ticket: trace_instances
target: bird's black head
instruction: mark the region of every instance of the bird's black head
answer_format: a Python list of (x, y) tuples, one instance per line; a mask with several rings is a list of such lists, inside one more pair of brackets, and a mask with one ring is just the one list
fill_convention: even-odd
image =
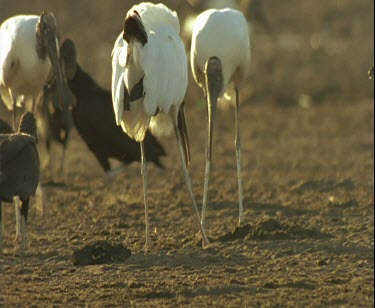
[(32, 136), (36, 138), (37, 138), (37, 129), (35, 116), (31, 112), (27, 112), (22, 115), (22, 116), (19, 127), (19, 133), (24, 133)]
[(67, 80), (71, 80), (75, 77), (77, 70), (77, 57), (76, 48), (74, 43), (71, 39), (67, 38), (63, 42), (60, 47), (60, 57), (64, 74), (67, 79)]

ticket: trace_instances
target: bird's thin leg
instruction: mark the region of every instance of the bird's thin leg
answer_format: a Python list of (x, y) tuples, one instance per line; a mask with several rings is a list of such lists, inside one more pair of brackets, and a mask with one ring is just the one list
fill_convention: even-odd
[(149, 222), (148, 209), (147, 188), (147, 183), (148, 185), (147, 178), (147, 164), (145, 151), (144, 146), (144, 141), (140, 142), (142, 161), (142, 167), (141, 171), (143, 179), (143, 188), (144, 196), (145, 214), (146, 234), (146, 242), (145, 247), (150, 249), (151, 245), (150, 231)]
[(243, 224), (244, 219), (243, 204), (243, 193), (242, 182), (241, 161), (241, 143), (240, 138), (239, 117), (239, 110), (240, 106), (239, 97), (239, 91), (237, 86), (235, 90), (236, 94), (236, 99), (235, 118), (236, 134), (235, 145), (236, 149), (237, 165), (238, 188), (239, 196), (239, 225)]
[(21, 212), (21, 253), (24, 254), (26, 250), (27, 243), (26, 242), (27, 238), (26, 233), (26, 225), (28, 216), (29, 204), (29, 200), (25, 200), (27, 201), (22, 201)]
[(20, 239), (21, 233), (21, 226), (20, 221), (21, 217), (20, 210), (20, 201), (19, 197), (14, 197), (14, 201), (16, 217), (16, 232), (15, 241), (19, 241), (21, 238)]
[(173, 120), (174, 128), (179, 148), (182, 161), (182, 165), (185, 179), (188, 190), (193, 204), (198, 223), (202, 238), (202, 242), (203, 246), (204, 247), (209, 244), (209, 240), (208, 239), (204, 228), (201, 223), (201, 219), (199, 213), (195, 198), (193, 193), (191, 181), (187, 168), (185, 153), (183, 146), (181, 134), (179, 130), (178, 131), (178, 126), (175, 119), (173, 117)]
[(2, 204), (0, 200), (0, 257), (2, 254), (2, 235), (3, 231), (2, 216)]

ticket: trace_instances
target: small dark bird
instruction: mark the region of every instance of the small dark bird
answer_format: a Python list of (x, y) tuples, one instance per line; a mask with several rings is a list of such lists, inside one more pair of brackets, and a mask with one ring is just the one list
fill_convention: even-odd
[[(116, 125), (115, 118), (112, 106), (112, 98), (110, 92), (98, 86), (94, 80), (85, 72), (81, 68), (77, 63), (75, 46), (72, 40), (66, 39), (62, 44), (60, 50), (60, 56), (63, 62), (63, 71), (68, 82), (69, 87), (76, 100), (71, 110), (77, 131), (95, 156), (105, 172), (109, 172), (111, 169), (109, 159), (112, 158), (116, 159), (127, 165), (135, 161), (141, 161), (141, 154), (139, 144), (124, 133), (122, 129)], [(158, 167), (163, 168), (160, 158), (166, 155), (165, 150), (153, 135), (147, 133), (145, 144), (146, 159), (152, 162)]]
[[(21, 229), (22, 251), (24, 253), (26, 246), (26, 225), (28, 217), (28, 213), (30, 197), (34, 196), (39, 183), (40, 169), (40, 163), (37, 145), (37, 134), (36, 121), (34, 115), (28, 112), (22, 116), (18, 132), (11, 134), (0, 134), (0, 230), (2, 230), (1, 202), (13, 202), (14, 198), (18, 197), (21, 202)], [(2, 236), (0, 231), (0, 253), (2, 250)]]

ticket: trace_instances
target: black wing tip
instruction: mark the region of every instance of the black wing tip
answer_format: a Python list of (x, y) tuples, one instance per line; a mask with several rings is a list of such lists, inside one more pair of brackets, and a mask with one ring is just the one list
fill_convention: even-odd
[(178, 112), (178, 116), (177, 123), (179, 132), (182, 139), (182, 144), (184, 148), (184, 152), (186, 163), (186, 168), (189, 168), (191, 161), (191, 155), (189, 137), (186, 119), (185, 110), (185, 102), (183, 102), (180, 107)]

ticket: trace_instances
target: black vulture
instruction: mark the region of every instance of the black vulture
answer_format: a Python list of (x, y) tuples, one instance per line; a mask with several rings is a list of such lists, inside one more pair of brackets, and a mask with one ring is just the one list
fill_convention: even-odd
[[(36, 121), (33, 113), (27, 112), (22, 116), (18, 132), (9, 134), (0, 134), (0, 212), (1, 214), (1, 202), (6, 202), (11, 203), (17, 196), (21, 202), (21, 228), (22, 252), (25, 252), (26, 242), (26, 224), (28, 217), (28, 213), (30, 197), (34, 196), (39, 183), (40, 169), (40, 164), (37, 144)], [(2, 230), (2, 218), (0, 214), (0, 230)], [(2, 236), (0, 232), (0, 244), (2, 244)], [(2, 246), (0, 246), (0, 251), (2, 251)]]
[[(62, 44), (60, 50), (60, 56), (63, 62), (63, 70), (69, 86), (70, 90), (76, 98), (75, 103), (71, 109), (75, 126), (80, 135), (97, 159), (104, 171), (108, 173), (111, 169), (109, 159), (113, 158), (127, 165), (136, 161), (141, 161), (140, 147), (138, 143), (125, 134), (121, 128), (116, 125), (115, 118), (112, 106), (112, 99), (110, 91), (104, 89), (98, 86), (96, 82), (85, 72), (81, 68), (76, 61), (76, 52), (74, 44), (70, 39), (66, 39)], [(160, 157), (167, 155), (164, 148), (151, 133), (147, 133), (145, 144), (146, 159), (162, 169), (163, 167)]]

